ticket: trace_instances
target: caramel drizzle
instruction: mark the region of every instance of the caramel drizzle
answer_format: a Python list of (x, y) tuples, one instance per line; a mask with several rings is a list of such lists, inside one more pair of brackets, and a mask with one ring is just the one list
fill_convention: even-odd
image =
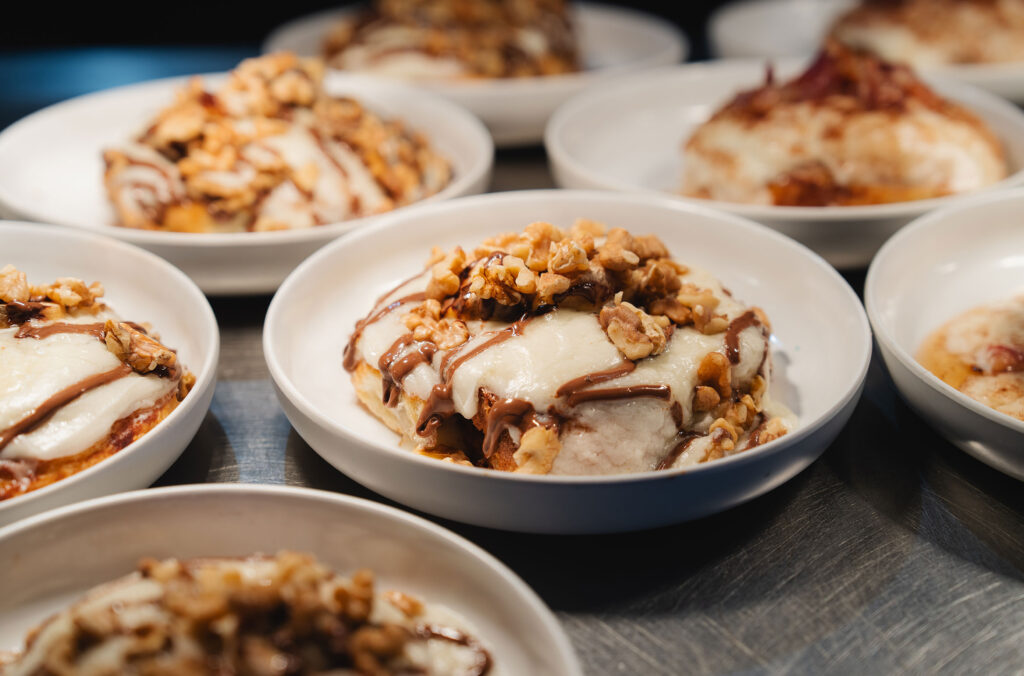
[(757, 326), (761, 324), (759, 319), (753, 311), (747, 311), (742, 315), (733, 320), (726, 331), (725, 340), (726, 354), (731, 364), (738, 364), (740, 361), (740, 351), (739, 336), (742, 331), (752, 326)]
[(134, 370), (129, 366), (123, 363), (114, 369), (90, 376), (57, 392), (39, 405), (29, 414), (0, 433), (0, 451), (18, 435), (29, 432), (56, 410), (91, 390), (129, 375)]
[[(357, 322), (343, 352), (343, 367), (348, 371), (354, 370), (358, 363), (355, 347), (356, 343), (361, 336), (366, 327), (374, 323), (404, 304), (425, 300), (426, 296), (424, 292), (418, 292), (395, 300)], [(396, 290), (408, 282), (403, 282)]]
[(609, 369), (588, 374), (573, 379), (565, 383), (558, 388), (556, 392), (556, 397), (571, 396), (579, 390), (589, 386), (617, 378), (632, 372), (636, 367), (635, 362), (629, 361), (625, 361), (620, 364)]
[(37, 301), (12, 301), (7, 303), (2, 304), (7, 321), (11, 324), (20, 325), (38, 316), (46, 308), (55, 304)]
[(676, 444), (673, 448), (661, 462), (657, 465), (656, 470), (663, 470), (670, 469), (678, 459), (689, 447), (693, 442), (701, 436), (695, 433), (688, 433), (680, 436)]
[(417, 626), (414, 631), (414, 637), (423, 640), (438, 639), (469, 648), (477, 654), (478, 658), (476, 664), (472, 665), (466, 672), (467, 676), (486, 676), (491, 670), (493, 663), (492, 658), (488, 650), (472, 637), (454, 628), (431, 624)]
[(417, 435), (427, 436), (439, 427), (444, 419), (455, 412), (454, 405), (451, 398), (452, 382), (456, 370), (467, 361), (488, 349), (514, 336), (519, 336), (531, 318), (525, 316), (508, 327), (496, 332), (488, 339), (473, 348), (462, 353), (456, 350), (446, 353), (441, 362), (440, 371), (442, 382), (433, 386), (416, 426)]
[(41, 326), (30, 326), (24, 323), (16, 333), (14, 337), (19, 339), (28, 338), (43, 340), (53, 335), (64, 334), (89, 334), (102, 341), (105, 339), (105, 329), (103, 323), (93, 323), (81, 324), (62, 322), (57, 322)]

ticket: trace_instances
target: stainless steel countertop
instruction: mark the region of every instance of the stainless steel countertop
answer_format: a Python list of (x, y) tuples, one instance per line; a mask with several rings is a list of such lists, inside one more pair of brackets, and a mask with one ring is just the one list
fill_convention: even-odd
[[(999, 673), (1024, 671), (1024, 485), (972, 459), (943, 440), (904, 405), (876, 355), (861, 402), (850, 423), (821, 459), (784, 486), (743, 506), (703, 520), (652, 531), (610, 536), (542, 536), (500, 532), (427, 517), (460, 533), (504, 561), (541, 595), (563, 622), (588, 674), (757, 673), (787, 671), (806, 673)], [(331, 490), (393, 504), (344, 476), (325, 462), (292, 430), (276, 400), (262, 355), (261, 329), (269, 297), (212, 299), (223, 335), (219, 379), (211, 409), (193, 443), (158, 483), (239, 482), (299, 485)], [(552, 187), (541, 149), (498, 153), (493, 190)], [(846, 275), (858, 293), (863, 282), (862, 272)]]

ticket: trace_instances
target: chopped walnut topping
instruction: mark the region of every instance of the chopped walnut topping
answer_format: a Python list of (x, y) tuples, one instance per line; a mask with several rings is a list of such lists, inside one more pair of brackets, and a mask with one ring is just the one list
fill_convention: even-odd
[(705, 461), (709, 460), (720, 459), (726, 454), (731, 452), (735, 449), (735, 445), (738, 440), (739, 434), (738, 430), (729, 422), (723, 418), (718, 418), (710, 426), (708, 435), (711, 441), (711, 446), (705, 459)]
[(597, 259), (604, 268), (616, 271), (629, 270), (636, 267), (640, 262), (640, 256), (630, 249), (634, 246), (634, 240), (628, 232), (621, 228), (614, 228), (609, 231), (605, 243), (598, 248)]
[(456, 247), (453, 251), (431, 266), (431, 277), (426, 289), (427, 298), (439, 300), (447, 296), (455, 294), (459, 289), (460, 281), (459, 275), (466, 266), (466, 255), (461, 247)]
[(116, 322), (112, 320), (107, 320), (104, 327), (105, 331), (105, 342), (109, 351), (137, 372), (143, 374), (149, 373), (161, 367), (169, 371), (173, 371), (177, 361), (175, 353), (150, 337), (125, 323)]
[(437, 345), (439, 349), (447, 350), (462, 344), (468, 340), (469, 332), (464, 322), (453, 317), (441, 317), (441, 309), (439, 301), (432, 299), (428, 299), (401, 318), (406, 327), (413, 332), (414, 339), (418, 341), (430, 341)]
[(424, 611), (424, 605), (422, 601), (415, 597), (399, 591), (389, 590), (383, 593), (385, 599), (401, 611), (407, 617), (415, 617), (421, 615)]
[(765, 422), (758, 435), (758, 445), (764, 444), (779, 438), (787, 434), (788, 430), (781, 418), (773, 417)]
[(627, 359), (635, 360), (662, 353), (667, 343), (666, 329), (670, 324), (668, 318), (663, 316), (652, 316), (627, 302), (619, 302), (618, 304), (605, 306), (600, 312), (599, 321), (611, 341)]
[(698, 367), (698, 382), (715, 390), (722, 399), (728, 399), (731, 395), (731, 364), (725, 355), (719, 352), (709, 352), (702, 360)]
[(7, 265), (0, 269), (0, 301), (6, 303), (18, 301), (23, 302), (30, 300), (31, 291), (25, 274), (17, 269), (12, 265)]
[(518, 467), (517, 472), (531, 474), (546, 474), (551, 471), (554, 461), (561, 449), (557, 427), (535, 426), (523, 433), (520, 441), (519, 448), (513, 453), (513, 459)]
[(715, 388), (703, 385), (699, 385), (695, 388), (693, 404), (693, 410), (697, 412), (704, 412), (712, 410), (718, 405), (721, 400), (719, 393)]
[(67, 311), (80, 310), (95, 306), (97, 299), (104, 295), (104, 290), (100, 282), (94, 282), (88, 286), (81, 280), (73, 278), (58, 278), (55, 282), (49, 285), (32, 287), (32, 298), (47, 299), (59, 304)]

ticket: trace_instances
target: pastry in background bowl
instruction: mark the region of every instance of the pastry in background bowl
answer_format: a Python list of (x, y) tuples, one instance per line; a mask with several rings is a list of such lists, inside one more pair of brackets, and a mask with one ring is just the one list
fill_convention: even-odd
[(918, 351), (917, 360), (931, 372), (949, 385), (992, 409), (1024, 421), (1024, 295), (1006, 301), (975, 308), (951, 320), (928, 337)]
[(940, 96), (908, 69), (831, 41), (806, 71), (788, 82), (776, 83), (770, 69), (764, 86), (738, 95), (699, 127), (685, 144), (682, 189), (684, 195), (728, 202), (788, 206), (846, 206), (913, 201), (975, 190), (996, 183), (1009, 174), (1002, 144), (985, 122), (964, 107)]
[(134, 140), (104, 150), (106, 192), (115, 210), (118, 226), (179, 232), (220, 233), (300, 229), (381, 213), (435, 195), (449, 183), (453, 174), (449, 161), (432, 148), (428, 139), (396, 120), (383, 119), (353, 98), (333, 98), (323, 90), (323, 63), (315, 59), (301, 59), (289, 53), (278, 53), (243, 61), (219, 88), (209, 92), (197, 77)]
[(61, 278), (46, 286), (30, 285), (25, 275), (10, 265), (0, 269), (0, 500), (14, 497), (50, 484), (85, 469), (114, 454), (148, 432), (175, 409), (193, 386), (196, 378), (179, 362), (174, 350), (162, 344), (158, 336), (145, 326), (120, 319), (101, 299), (104, 290), (99, 283), (87, 285), (79, 279)]
[(346, 579), (307, 554), (285, 551), (271, 557), (143, 560), (135, 573), (91, 590), (86, 596), (40, 625), (29, 635), (24, 651), (7, 657), (0, 671), (5, 676), (44, 674), (75, 674), (82, 676), (120, 674), (352, 674), (382, 676), (391, 674), (472, 675), (498, 674), (490, 654), (464, 619), (448, 609), (400, 591), (376, 591), (372, 571), (362, 569)]
[(326, 37), (324, 52), (328, 65), (338, 68), (411, 79), (442, 80), (476, 78), (511, 78), (571, 73), (580, 69), (575, 39), (566, 0), (375, 0), (354, 17), (339, 22)]
[(426, 269), (383, 296), (352, 333), (343, 358), (360, 401), (417, 452), (451, 462), (531, 474), (606, 475), (685, 467), (739, 453), (784, 435), (794, 424), (790, 412), (771, 398), (770, 324), (761, 309), (743, 304), (707, 272), (674, 261), (660, 240), (582, 219), (565, 230), (545, 222), (531, 223), (525, 230), (488, 239), (472, 250), (433, 251)]
[(1024, 0), (866, 0), (839, 18), (831, 29), (831, 36), (845, 44), (869, 50), (887, 60), (909, 64), (917, 68), (959, 64), (980, 64), (1024, 61)]

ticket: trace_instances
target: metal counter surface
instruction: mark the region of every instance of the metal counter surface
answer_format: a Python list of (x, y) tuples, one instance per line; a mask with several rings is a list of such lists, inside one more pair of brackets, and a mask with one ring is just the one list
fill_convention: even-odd
[[(536, 536), (496, 531), (434, 519), (490, 551), (525, 579), (555, 611), (566, 628), (588, 674), (797, 673), (1000, 673), (1024, 670), (1024, 486), (963, 454), (932, 431), (902, 402), (876, 354), (863, 397), (850, 423), (821, 459), (784, 486), (745, 505), (707, 519), (658, 530), (611, 536)], [(336, 491), (393, 504), (351, 480), (323, 461), (292, 429), (277, 403), (262, 355), (261, 329), (269, 297), (212, 299), (223, 334), (219, 380), (210, 412), (192, 444), (158, 483), (162, 485), (223, 481), (297, 485)], [(501, 151), (497, 159), (493, 190), (552, 187), (542, 150)], [(858, 293), (863, 285), (863, 272), (846, 275)]]

